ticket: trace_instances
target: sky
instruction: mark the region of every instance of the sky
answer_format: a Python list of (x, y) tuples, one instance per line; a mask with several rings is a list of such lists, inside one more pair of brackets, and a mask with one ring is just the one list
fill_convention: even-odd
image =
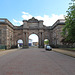
[[(31, 34), (29, 37), (29, 39), (32, 39), (32, 42), (38, 42), (38, 40), (39, 40), (37, 35), (35, 34)], [(30, 41), (29, 43), (31, 43)]]
[(27, 20), (33, 17), (34, 17), (39, 20), (43, 20), (44, 21), (43, 24), (47, 26), (51, 26), (59, 19), (64, 19), (64, 15), (68, 14), (66, 12), (69, 6), (69, 2), (70, 4), (71, 0), (0, 0), (0, 18), (7, 18), (13, 25), (18, 26), (22, 25), (24, 23), (21, 21), (26, 20)]
[(21, 25), (22, 24), (22, 20), (27, 19), (27, 20), (31, 18), (31, 17), (35, 17), (35, 18), (40, 20), (44, 20), (44, 25), (49, 26), (53, 25), (56, 20), (59, 19), (63, 19), (64, 17), (65, 14), (66, 16), (66, 12), (69, 6), (69, 3), (72, 1), (70, 0), (1, 0), (0, 3), (0, 18), (7, 18), (10, 22), (11, 20), (12, 24), (17, 25)]

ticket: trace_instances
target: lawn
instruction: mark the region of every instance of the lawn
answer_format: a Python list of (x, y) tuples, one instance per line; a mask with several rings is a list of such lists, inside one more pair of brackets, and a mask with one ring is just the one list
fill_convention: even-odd
[(75, 48), (65, 48), (67, 50), (69, 50), (72, 51), (70, 50), (75, 51)]
[(69, 49), (75, 50), (75, 48), (71, 48)]

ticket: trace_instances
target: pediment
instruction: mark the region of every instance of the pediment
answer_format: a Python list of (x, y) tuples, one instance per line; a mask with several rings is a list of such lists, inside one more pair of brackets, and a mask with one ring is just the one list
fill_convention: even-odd
[(33, 17), (27, 21), (29, 22), (27, 23), (38, 23), (38, 20)]

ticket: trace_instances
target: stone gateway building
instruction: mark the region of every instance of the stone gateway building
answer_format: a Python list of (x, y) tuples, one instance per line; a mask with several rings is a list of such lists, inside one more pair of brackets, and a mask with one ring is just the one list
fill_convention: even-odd
[(54, 46), (58, 45), (62, 45), (61, 40), (62, 40), (62, 36), (61, 35), (62, 29), (65, 24), (65, 20), (64, 19), (60, 19), (55, 22), (52, 26), (48, 26), (48, 27), (44, 25), (43, 24), (43, 20), (38, 20), (33, 17), (31, 19), (27, 20), (23, 20), (23, 25), (19, 26), (14, 26), (8, 19), (0, 18), (0, 46), (4, 45), (4, 47), (5, 45), (7, 49), (11, 48), (13, 45), (13, 47), (17, 46), (17, 41), (20, 39), (24, 40), (23, 41), (23, 46), (24, 48), (28, 48), (29, 35), (30, 36), (32, 34), (36, 34), (37, 35), (39, 39), (39, 43), (38, 47), (41, 48), (45, 47), (44, 46), (44, 39), (48, 39), (49, 40), (49, 44), (52, 45), (56, 45)]

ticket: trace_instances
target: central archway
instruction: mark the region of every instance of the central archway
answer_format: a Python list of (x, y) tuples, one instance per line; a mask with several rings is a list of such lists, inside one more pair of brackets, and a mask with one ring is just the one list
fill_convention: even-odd
[(38, 20), (33, 17), (31, 19), (27, 20), (23, 20), (23, 39), (24, 43), (23, 44), (23, 48), (28, 48), (29, 47), (28, 43), (29, 37), (31, 34), (36, 34), (37, 35), (39, 39), (38, 38), (39, 42), (38, 47), (40, 48), (44, 48), (44, 44), (45, 30), (45, 26), (43, 24), (43, 20)]
[(39, 39), (37, 34), (30, 34), (29, 37), (29, 42), (28, 43), (29, 47), (32, 47), (37, 48), (38, 46), (39, 40), (38, 42)]

